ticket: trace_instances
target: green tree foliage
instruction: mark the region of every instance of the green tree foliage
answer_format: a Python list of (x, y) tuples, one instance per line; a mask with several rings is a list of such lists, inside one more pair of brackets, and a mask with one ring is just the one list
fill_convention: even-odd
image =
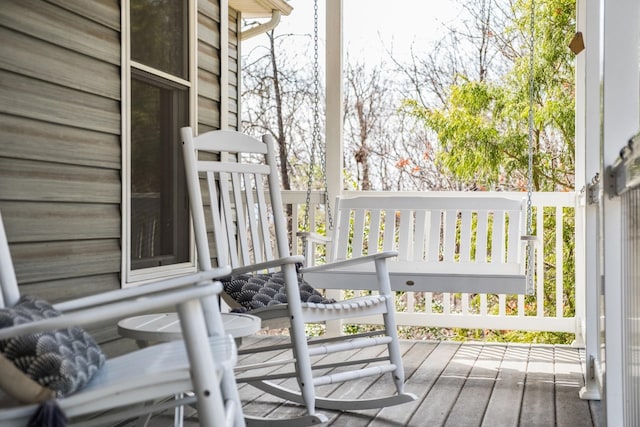
[[(528, 182), (529, 112), (533, 107), (533, 130), (531, 137), (533, 153), (532, 186), (534, 191), (572, 191), (574, 187), (574, 145), (575, 125), (574, 56), (567, 47), (575, 31), (575, 0), (534, 0), (534, 39), (533, 73), (530, 53), (532, 0), (497, 1), (493, 2), (469, 3), (467, 7), (476, 20), (487, 20), (473, 27), (483, 32), (469, 38), (471, 45), (491, 46), (485, 51), (497, 53), (492, 62), (485, 56), (478, 60), (485, 72), (477, 72), (478, 67), (460, 67), (437, 105), (427, 105), (419, 98), (407, 100), (404, 106), (424, 122), (427, 128), (437, 136), (437, 163), (469, 188), (526, 191)], [(556, 315), (555, 280), (558, 267), (563, 269), (563, 313), (571, 317), (575, 310), (575, 283), (573, 214), (564, 216), (562, 249), (564, 262), (562, 266), (555, 266), (555, 236), (553, 232), (543, 233), (548, 239), (540, 244), (544, 254), (544, 296), (526, 296), (525, 309), (527, 315), (534, 315), (541, 310), (546, 315)], [(454, 336), (460, 338), (538, 342), (570, 342), (573, 334), (534, 333), (518, 331), (483, 331), (453, 330)], [(533, 212), (543, 216), (543, 227), (547, 230), (555, 230), (556, 215)], [(495, 14), (487, 13), (490, 6), (504, 13), (501, 20), (491, 20)], [(509, 297), (515, 310), (515, 297)], [(492, 72), (496, 68), (502, 69), (502, 73)]]
[(511, 7), (513, 19), (505, 23), (499, 34), (489, 25), (485, 26), (487, 33), (481, 36), (496, 44), (496, 50), (501, 57), (499, 63), (505, 65), (503, 73), (495, 76), (460, 74), (449, 88), (443, 105), (435, 107), (424, 106), (416, 100), (408, 100), (405, 105), (417, 116), (424, 120), (427, 127), (435, 132), (438, 142), (438, 161), (458, 179), (489, 189), (521, 190), (526, 188), (529, 134), (528, 117), (531, 101), (534, 112), (532, 141), (534, 154), (533, 187), (535, 191), (565, 191), (573, 188), (574, 160), (574, 71), (573, 58), (568, 45), (574, 33), (575, 0), (535, 0), (535, 17), (533, 83), (533, 98), (530, 97), (530, 20), (531, 0), (517, 0), (512, 3), (500, 2), (504, 7)]

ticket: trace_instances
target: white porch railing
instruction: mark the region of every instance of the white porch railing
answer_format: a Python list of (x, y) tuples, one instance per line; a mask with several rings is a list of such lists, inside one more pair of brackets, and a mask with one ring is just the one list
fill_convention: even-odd
[[(568, 248), (566, 244), (577, 244), (580, 240), (575, 238), (576, 193), (534, 193), (532, 199), (535, 228), (539, 243), (536, 255), (536, 294), (531, 296), (519, 295), (463, 294), (427, 292), (414, 292), (398, 293), (396, 318), (399, 325), (411, 326), (482, 329), (545, 331), (574, 333), (579, 331), (576, 319), (582, 319), (581, 305), (584, 289), (584, 283), (576, 283), (574, 259), (565, 259), (565, 253), (579, 253), (582, 248)], [(306, 191), (284, 191), (282, 201), (292, 207), (292, 224), (295, 231), (301, 223), (306, 204)], [(324, 229), (324, 213), (322, 195), (318, 192), (312, 192), (309, 222)], [(458, 197), (482, 197), (489, 194), (481, 192), (456, 193), (446, 193)], [(521, 200), (526, 194), (518, 192), (503, 192), (501, 196)], [(443, 193), (416, 192), (408, 194), (418, 197), (427, 197)], [(380, 197), (393, 197), (399, 193), (379, 192)], [(292, 251), (299, 252), (302, 245), (299, 241)], [(361, 319), (363, 323), (373, 323), (373, 319)], [(345, 196), (358, 194), (356, 192), (345, 192)]]

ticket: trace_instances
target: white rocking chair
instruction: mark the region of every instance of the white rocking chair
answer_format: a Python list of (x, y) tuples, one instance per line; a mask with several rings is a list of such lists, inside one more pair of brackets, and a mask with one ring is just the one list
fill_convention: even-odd
[[(194, 138), (191, 128), (183, 128), (181, 132), (184, 148), (184, 157), (200, 267), (204, 272), (212, 268), (211, 257), (216, 256), (218, 265), (232, 265), (232, 278), (245, 277), (248, 272), (261, 274), (278, 272), (286, 290), (286, 303), (276, 304), (264, 295), (254, 299), (262, 301), (266, 306), (252, 310), (251, 314), (261, 317), (263, 327), (289, 327), (295, 370), (288, 375), (297, 379), (299, 390), (286, 389), (269, 380), (282, 379), (282, 375), (243, 378), (240, 374), (236, 381), (245, 381), (266, 392), (306, 406), (306, 415), (277, 421), (279, 425), (301, 426), (326, 422), (326, 416), (316, 412), (316, 408), (339, 410), (352, 410), (378, 408), (409, 402), (415, 399), (414, 395), (404, 392), (404, 375), (394, 316), (394, 297), (391, 291), (386, 264), (387, 259), (397, 255), (391, 251), (313, 268), (316, 273), (354, 264), (368, 263), (375, 265), (376, 279), (371, 282), (372, 295), (336, 302), (318, 303), (312, 298), (302, 302), (297, 272), (304, 274), (304, 257), (290, 255), (288, 234), (281, 196), (273, 137), (265, 135), (261, 141), (235, 131), (212, 131)], [(390, 373), (396, 388), (396, 393), (388, 396), (351, 400), (333, 399), (316, 396), (317, 386)], [(372, 333), (346, 336), (324, 340), (309, 340), (305, 334), (305, 323), (315, 323), (371, 315), (383, 315), (385, 329)], [(351, 360), (338, 364), (338, 368), (329, 375), (315, 375), (311, 357), (370, 346), (385, 346), (384, 357), (376, 358), (374, 366), (361, 368), (373, 360)], [(350, 288), (346, 283), (320, 282), (310, 284), (320, 288)], [(223, 294), (230, 307), (238, 307), (238, 302)], [(256, 423), (274, 421), (271, 417), (247, 420)], [(241, 296), (245, 301), (257, 292), (244, 292)], [(208, 235), (212, 231), (213, 250), (211, 254)], [(269, 351), (272, 347), (261, 349), (251, 349), (246, 352)], [(232, 279), (228, 286), (235, 286)]]
[[(151, 310), (175, 306), (179, 314), (184, 339), (150, 347), (106, 360), (85, 387), (66, 397), (54, 399), (56, 404), (74, 426), (94, 426), (110, 424), (187, 403), (197, 402), (199, 421), (202, 426), (243, 426), (244, 422), (237, 390), (228, 391), (227, 384), (235, 384), (233, 369), (237, 356), (233, 338), (222, 334), (222, 320), (215, 315), (217, 308), (217, 295), (222, 288), (220, 283), (211, 280), (229, 273), (230, 269), (225, 267), (156, 282), (138, 287), (104, 293), (54, 305), (62, 315), (0, 329), (0, 341), (31, 334), (99, 323), (103, 325), (131, 315)], [(24, 427), (40, 406), (38, 402), (25, 403), (24, 387), (41, 387), (13, 367), (13, 363), (3, 356), (3, 377), (10, 371), (25, 385), (5, 384), (4, 390), (0, 389), (0, 425), (4, 427)], [(0, 217), (0, 308), (8, 312), (19, 302), (20, 296), (1, 215)], [(169, 397), (192, 391), (196, 397), (161, 402)], [(47, 398), (51, 398), (54, 393), (46, 389)], [(16, 401), (22, 397), (23, 403)]]

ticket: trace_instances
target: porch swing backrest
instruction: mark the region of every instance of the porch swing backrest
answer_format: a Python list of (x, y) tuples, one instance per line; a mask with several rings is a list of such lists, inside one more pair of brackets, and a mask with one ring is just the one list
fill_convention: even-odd
[[(524, 262), (526, 252), (521, 237), (525, 231), (526, 203), (504, 197), (436, 196), (424, 195), (382, 197), (373, 195), (338, 198), (336, 206), (336, 217), (332, 240), (331, 261), (347, 259), (383, 251), (398, 251), (398, 258), (388, 260), (392, 289), (398, 291), (418, 291), (516, 294), (525, 293), (526, 285)], [(350, 267), (351, 285), (355, 289), (365, 289), (373, 274), (364, 267)], [(324, 281), (331, 282), (338, 279), (326, 273)]]

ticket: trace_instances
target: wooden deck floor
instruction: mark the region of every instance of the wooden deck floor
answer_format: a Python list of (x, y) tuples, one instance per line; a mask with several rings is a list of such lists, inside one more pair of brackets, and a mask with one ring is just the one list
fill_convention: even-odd
[[(403, 341), (402, 345), (406, 376), (406, 390), (419, 396), (417, 400), (407, 404), (376, 410), (345, 412), (320, 411), (329, 417), (329, 426), (430, 426), (569, 426), (600, 426), (600, 403), (580, 400), (577, 393), (583, 384), (583, 350), (565, 346), (421, 341)], [(247, 385), (240, 385), (240, 393), (245, 414), (275, 417), (284, 417), (301, 413), (298, 406), (281, 402)], [(375, 379), (367, 379), (336, 385), (323, 386), (323, 391), (334, 397), (370, 396), (392, 390), (391, 380), (386, 377)], [(153, 427), (167, 427), (173, 425), (172, 414), (161, 414), (153, 418)], [(185, 426), (197, 426), (197, 412), (188, 409)], [(253, 337), (243, 342), (243, 347), (256, 344), (256, 340), (276, 338)], [(274, 353), (275, 358), (284, 354)]]

